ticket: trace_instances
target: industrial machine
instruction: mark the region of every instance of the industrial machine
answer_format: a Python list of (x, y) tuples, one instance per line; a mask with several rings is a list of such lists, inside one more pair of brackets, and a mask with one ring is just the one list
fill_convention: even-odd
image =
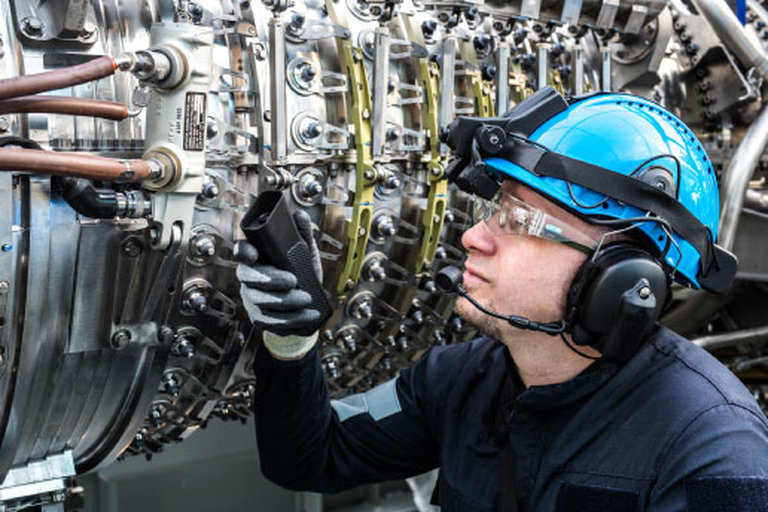
[(452, 311), (453, 297), (438, 292), (433, 277), (443, 266), (463, 263), (460, 235), (469, 223), (469, 197), (447, 185), (444, 169), (451, 156), (438, 135), (457, 115), (498, 115), (540, 87), (551, 85), (568, 96), (603, 90), (632, 92), (665, 105), (695, 130), (715, 164), (722, 192), (721, 245), (737, 253), (741, 266), (736, 285), (721, 297), (679, 288), (665, 322), (713, 352), (747, 384), (768, 408), (768, 324), (762, 311), (768, 301), (768, 188), (764, 151), (768, 138), (765, 79), (768, 75), (768, 12), (760, 2), (579, 0), (464, 1), (440, 0), (129, 0), (2, 0), (0, 32), (0, 481), (0, 510), (61, 509), (72, 492), (71, 478), (134, 454), (149, 457), (213, 421), (238, 420), (250, 414), (254, 377), (250, 367), (256, 340), (239, 301), (235, 271), (240, 222), (256, 195), (265, 190), (280, 190), (293, 208), (308, 211), (316, 227), (333, 314), (320, 333), (322, 361), (334, 396), (363, 391), (388, 379), (435, 344), (458, 343), (474, 335)]

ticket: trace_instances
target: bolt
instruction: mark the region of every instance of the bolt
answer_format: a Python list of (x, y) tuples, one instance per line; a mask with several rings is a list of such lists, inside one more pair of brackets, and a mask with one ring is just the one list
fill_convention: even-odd
[(164, 378), (163, 382), (164, 390), (170, 395), (174, 397), (179, 394), (181, 382), (179, 380), (175, 375), (171, 374), (167, 374)]
[(651, 294), (651, 290), (650, 288), (646, 286), (647, 287), (642, 287), (638, 292), (639, 297), (642, 299), (647, 299)]
[(370, 319), (373, 314), (371, 306), (368, 301), (363, 301), (356, 307), (355, 312), (355, 316), (362, 319)]
[(93, 36), (96, 31), (96, 27), (90, 24), (89, 24), (84, 25), (84, 26), (79, 34), (79, 38), (82, 39), (89, 39)]
[(298, 11), (294, 11), (291, 16), (291, 20), (289, 24), (289, 28), (296, 30), (300, 29), (304, 25), (306, 18), (304, 14)]
[(191, 242), (193, 254), (201, 258), (211, 257), (216, 253), (216, 246), (215, 241), (211, 235), (199, 235), (194, 237)]
[(489, 45), (490, 45), (491, 39), (489, 36), (481, 34), (482, 35), (477, 35), (473, 38), (473, 42), (474, 48), (478, 51), (482, 51), (487, 50)]
[(312, 122), (303, 129), (302, 134), (303, 138), (308, 139), (313, 139), (318, 137), (322, 132), (322, 128), (320, 122)]
[(379, 16), (383, 13), (381, 6), (375, 5), (370, 7), (370, 14), (374, 16)]
[(38, 18), (34, 17), (30, 17), (23, 20), (22, 27), (23, 31), (29, 35), (34, 36), (38, 36), (42, 34), (44, 27), (42, 23)]
[(153, 406), (150, 415), (150, 420), (153, 425), (157, 427), (161, 425), (163, 421), (162, 416), (162, 412), (158, 406)]
[(220, 191), (218, 186), (215, 181), (208, 180), (204, 182), (201, 194), (205, 199), (214, 199), (219, 195)]
[(382, 237), (388, 237), (394, 235), (396, 231), (393, 220), (390, 216), (385, 215), (379, 217), (376, 221), (375, 228), (378, 235)]
[(430, 279), (428, 279), (423, 282), (421, 288), (428, 293), (434, 293), (438, 290), (434, 281)]
[(413, 312), (410, 316), (411, 319), (418, 325), (422, 325), (424, 321), (423, 313), (419, 310), (417, 309), (413, 311)]
[(329, 357), (323, 361), (323, 365), (325, 369), (327, 375), (330, 379), (334, 379), (340, 376), (341, 372), (338, 366), (337, 361), (335, 357)]
[(362, 114), (363, 119), (369, 119), (370, 117), (370, 111), (366, 108), (367, 109), (363, 109)]
[(455, 220), (455, 216), (453, 212), (450, 210), (446, 210), (444, 217), (445, 222), (451, 223), (452, 222)]
[(379, 281), (383, 280), (387, 277), (385, 268), (381, 264), (377, 259), (370, 264), (368, 271), (371, 281)]
[(347, 350), (351, 352), (355, 352), (357, 348), (355, 339), (354, 335), (350, 332), (346, 332), (342, 337), (342, 341), (344, 346)]
[(322, 185), (313, 175), (309, 174), (305, 174), (300, 181), (300, 187), (301, 195), (305, 198), (310, 199), (317, 196), (322, 193), (323, 189)]
[(396, 129), (391, 127), (386, 130), (386, 132), (385, 137), (388, 142), (392, 142), (398, 139), (398, 133)]
[(114, 333), (111, 339), (111, 347), (117, 350), (124, 348), (131, 340), (131, 334), (129, 330), (125, 329), (121, 329)]
[(4, 118), (0, 118), (0, 132), (5, 132), (9, 130), (10, 129), (10, 125), (7, 119), (7, 118), (2, 117)]
[(441, 260), (446, 258), (447, 257), (447, 253), (444, 247), (439, 246), (441, 247), (437, 247), (436, 251), (435, 252), (435, 259), (437, 259)]
[(482, 72), (482, 78), (485, 80), (492, 80), (496, 77), (497, 71), (495, 66), (491, 65), (488, 65), (483, 67)]
[(0, 292), (5, 292), (9, 289), (9, 285), (8, 281), (0, 281)]
[(185, 298), (183, 303), (184, 307), (188, 309), (196, 312), (203, 313), (207, 310), (208, 305), (206, 296), (197, 288), (192, 288), (187, 294)]
[(194, 356), (195, 352), (195, 346), (193, 342), (188, 337), (184, 335), (177, 336), (177, 338), (171, 348), (171, 353), (175, 355), (181, 357), (190, 358)]
[(300, 76), (303, 81), (308, 82), (312, 82), (316, 76), (317, 72), (313, 65), (309, 63), (306, 63), (300, 67)]
[(434, 33), (437, 28), (437, 22), (434, 20), (427, 20), (422, 23), (421, 28), (424, 35), (428, 37)]
[(215, 137), (218, 133), (218, 129), (215, 122), (210, 120), (207, 124), (206, 129), (206, 134), (207, 138), (211, 139)]
[(384, 181), (384, 186), (387, 188), (392, 190), (400, 188), (401, 182), (394, 174), (389, 174)]
[(373, 171), (369, 169), (364, 171), (364, 177), (368, 180), (373, 180), (375, 176), (374, 172)]
[(143, 252), (144, 246), (143, 242), (137, 237), (129, 237), (122, 242), (121, 247), (123, 254), (129, 257), (137, 257)]

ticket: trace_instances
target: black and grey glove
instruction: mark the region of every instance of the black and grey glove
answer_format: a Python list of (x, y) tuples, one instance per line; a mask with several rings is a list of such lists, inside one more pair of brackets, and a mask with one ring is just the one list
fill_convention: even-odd
[[(243, 304), (252, 323), (263, 329), (264, 343), (273, 355), (285, 359), (294, 359), (302, 357), (314, 346), (317, 338), (317, 331), (321, 326), (320, 311), (308, 307), (313, 303), (309, 293), (297, 287), (297, 278), (293, 273), (268, 265), (256, 263), (239, 263), (236, 272), (241, 285), (240, 293)], [(311, 251), (313, 267), (319, 279), (322, 283), (322, 270), (318, 247), (313, 237), (311, 219), (305, 211), (299, 211), (293, 215), (300, 234), (307, 243)], [(308, 336), (295, 335), (295, 332), (314, 332)], [(257, 251), (251, 246), (253, 256)], [(243, 244), (248, 242), (237, 242)]]

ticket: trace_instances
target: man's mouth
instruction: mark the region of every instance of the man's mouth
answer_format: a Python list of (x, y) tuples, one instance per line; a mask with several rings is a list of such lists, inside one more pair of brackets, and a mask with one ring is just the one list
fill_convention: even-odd
[(465, 270), (463, 274), (463, 283), (465, 286), (470, 286), (473, 284), (480, 284), (489, 283), (490, 281), (486, 278), (478, 271), (470, 265), (465, 265)]

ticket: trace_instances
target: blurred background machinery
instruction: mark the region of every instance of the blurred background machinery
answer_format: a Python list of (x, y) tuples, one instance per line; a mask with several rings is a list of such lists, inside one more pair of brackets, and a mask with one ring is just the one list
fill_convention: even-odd
[(214, 420), (244, 420), (250, 413), (254, 377), (250, 368), (256, 338), (239, 303), (233, 257), (239, 222), (256, 193), (278, 189), (313, 217), (335, 314), (321, 332), (321, 358), (334, 396), (363, 391), (389, 378), (435, 344), (457, 343), (474, 335), (452, 311), (453, 298), (438, 293), (432, 277), (443, 265), (463, 263), (460, 235), (468, 224), (468, 197), (447, 186), (443, 172), (450, 155), (439, 140), (440, 131), (457, 115), (494, 116), (547, 83), (568, 96), (603, 90), (632, 92), (666, 105), (694, 129), (715, 163), (722, 189), (721, 244), (736, 251), (742, 264), (737, 284), (722, 297), (679, 288), (665, 322), (711, 351), (743, 379), (765, 407), (768, 402), (768, 327), (763, 310), (768, 301), (768, 195), (766, 147), (768, 128), (764, 81), (768, 73), (768, 12), (760, 2), (579, 0), (465, 1), (435, 0), (177, 0), (0, 0), (0, 37), (0, 389), (0, 508), (14, 510), (37, 504), (60, 509), (71, 492), (71, 478), (136, 454), (149, 458)]

